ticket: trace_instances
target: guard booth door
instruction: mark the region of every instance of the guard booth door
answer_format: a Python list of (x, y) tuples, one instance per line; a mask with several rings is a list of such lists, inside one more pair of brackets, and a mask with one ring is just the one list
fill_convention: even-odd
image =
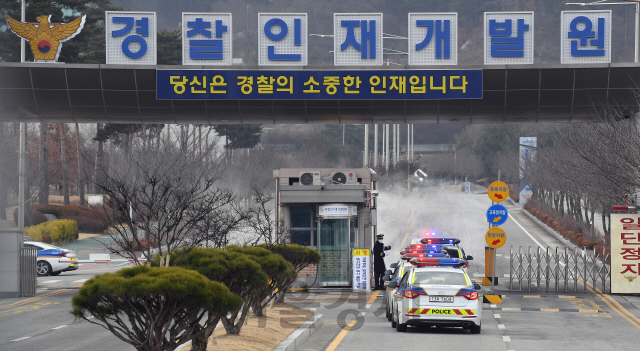
[(351, 256), (353, 247), (355, 247), (355, 239), (356, 225), (355, 218), (348, 217), (344, 218), (319, 218), (317, 227), (318, 233), (318, 250), (322, 257), (318, 274), (319, 282), (321, 286), (351, 286), (352, 276), (352, 261)]

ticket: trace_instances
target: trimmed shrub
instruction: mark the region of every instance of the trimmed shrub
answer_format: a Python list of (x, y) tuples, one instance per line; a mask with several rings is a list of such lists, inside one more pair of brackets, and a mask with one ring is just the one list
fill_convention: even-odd
[(51, 214), (55, 216), (59, 219), (67, 219), (76, 221), (80, 232), (87, 233), (103, 233), (108, 228), (101, 219), (98, 212), (92, 208), (76, 205), (37, 204), (33, 207), (38, 211), (45, 214)]
[(77, 239), (78, 232), (77, 223), (71, 220), (56, 220), (48, 222), (42, 223), (38, 225), (25, 228), (25, 235), (30, 237), (32, 241), (54, 242), (58, 243), (71, 241)]
[(106, 227), (104, 222), (98, 218), (92, 215), (88, 216), (79, 215), (81, 216), (69, 216), (64, 219), (75, 220), (78, 224), (78, 231), (85, 233), (95, 233), (99, 234), (104, 233), (107, 227)]
[[(47, 219), (45, 215), (37, 210), (34, 205), (32, 209), (31, 215), (32, 221), (31, 225), (37, 225), (41, 223), (47, 222)], [(18, 222), (18, 209), (17, 207), (14, 211), (13, 216), (14, 221), (17, 226)], [(26, 213), (26, 210), (25, 212), (25, 216), (24, 221), (25, 225), (29, 225), (28, 224)], [(27, 210), (27, 208), (24, 209)]]

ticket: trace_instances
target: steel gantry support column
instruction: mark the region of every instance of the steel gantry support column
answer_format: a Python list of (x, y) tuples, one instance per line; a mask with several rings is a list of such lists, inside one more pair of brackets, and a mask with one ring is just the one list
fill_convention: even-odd
[(363, 164), (364, 162), (363, 168), (368, 168), (369, 162), (369, 125), (365, 123), (365, 129), (364, 134), (365, 132), (364, 141), (364, 151)]
[(388, 172), (389, 168), (390, 157), (389, 153), (390, 149), (389, 142), (389, 131), (390, 127), (389, 124), (386, 124), (385, 127), (385, 171)]
[(373, 165), (374, 169), (377, 169), (378, 165), (378, 161), (379, 157), (378, 152), (378, 126), (376, 123), (374, 126), (374, 160)]

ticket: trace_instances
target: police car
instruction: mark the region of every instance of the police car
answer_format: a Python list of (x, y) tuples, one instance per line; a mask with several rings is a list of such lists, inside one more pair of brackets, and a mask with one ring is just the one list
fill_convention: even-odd
[(413, 265), (407, 269), (399, 284), (392, 281), (389, 285), (392, 288), (397, 288), (393, 294), (392, 317), (391, 325), (399, 332), (405, 332), (408, 326), (423, 326), (462, 327), (470, 330), (473, 335), (481, 332), (481, 320), (482, 304), (477, 291), (481, 286), (474, 284), (462, 267), (466, 264), (466, 260), (454, 258), (413, 258), (409, 261)]
[(396, 286), (400, 283), (400, 282), (405, 273), (412, 265), (409, 260), (413, 258), (420, 258), (424, 257), (431, 258), (444, 258), (447, 256), (443, 253), (438, 253), (420, 250), (406, 249), (400, 252), (401, 258), (399, 262), (395, 264), (392, 264), (391, 268), (394, 269), (393, 273), (387, 271), (390, 275), (384, 277), (384, 280), (389, 282), (386, 285), (386, 316), (389, 321), (392, 322), (391, 313), (394, 301), (393, 295), (397, 287), (390, 287), (389, 284), (394, 281)]
[(78, 269), (78, 264), (74, 262), (77, 258), (75, 252), (46, 243), (30, 241), (24, 241), (24, 247), (35, 247), (37, 250), (37, 259), (36, 268), (38, 276), (56, 276), (63, 272), (70, 271)]
[[(392, 321), (391, 314), (391, 309), (393, 301), (393, 295), (396, 289), (397, 288), (391, 288), (388, 284), (392, 282), (399, 283), (404, 273), (411, 264), (408, 260), (402, 259), (397, 263), (395, 263), (390, 266), (393, 270), (392, 274), (384, 277), (386, 282), (386, 293), (385, 297), (386, 301), (386, 316), (389, 321)], [(389, 273), (389, 271), (386, 272)]]

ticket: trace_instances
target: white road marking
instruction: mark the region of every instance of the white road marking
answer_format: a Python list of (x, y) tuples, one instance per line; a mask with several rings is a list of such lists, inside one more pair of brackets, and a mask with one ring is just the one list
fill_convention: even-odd
[(510, 274), (504, 274), (504, 278), (509, 278), (510, 276)]
[(497, 308), (497, 305), (495, 304), (491, 304), (490, 307), (493, 308)]
[(46, 284), (50, 284), (60, 282), (63, 280), (46, 280), (48, 281), (44, 281), (41, 283)]
[(499, 324), (497, 325), (498, 329), (505, 329), (505, 325), (503, 324)]
[(56, 330), (61, 329), (68, 326), (69, 325), (63, 325), (56, 327), (52, 328), (52, 330)]
[(368, 309), (370, 308), (372, 304), (366, 304), (365, 308)]
[(537, 245), (543, 249), (547, 249), (537, 241), (525, 228), (516, 221), (514, 217), (510, 217), (514, 222), (515, 223), (531, 238)]
[(473, 273), (473, 277), (475, 278), (480, 277), (484, 277), (484, 274), (482, 273)]
[(500, 319), (501, 318), (500, 314), (495, 314), (493, 315), (495, 319)]
[(72, 282), (74, 283), (83, 283), (87, 281), (89, 279), (82, 279), (78, 280)]
[(30, 336), (25, 336), (27, 337), (24, 337), (12, 340), (10, 341), (15, 342), (25, 340), (31, 338)]
[(501, 257), (504, 255), (502, 254), (497, 254), (496, 252), (496, 257)]
[(511, 340), (509, 336), (502, 336), (504, 342), (511, 342)]
[[(546, 250), (546, 247), (545, 247), (538, 242), (525, 228), (516, 221), (514, 217), (510, 217), (528, 236), (541, 248)], [(561, 266), (562, 264), (563, 268), (565, 265), (563, 262), (559, 262)]]

